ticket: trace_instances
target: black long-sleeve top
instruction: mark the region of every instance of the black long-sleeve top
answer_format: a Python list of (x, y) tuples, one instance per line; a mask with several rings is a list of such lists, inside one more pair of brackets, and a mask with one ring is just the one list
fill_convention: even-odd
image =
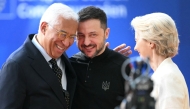
[[(124, 85), (124, 81), (125, 81), (121, 74), (121, 67), (123, 63), (123, 62), (128, 58), (114, 51), (107, 48), (106, 48), (104, 52), (102, 54), (91, 59), (86, 57), (84, 54), (80, 52), (70, 58), (72, 64), (74, 68), (77, 75), (77, 83), (76, 90), (74, 95), (74, 99), (72, 107), (72, 109), (113, 109), (121, 103), (121, 101), (117, 99), (120, 95), (120, 97), (124, 97), (124, 91), (125, 93)], [(129, 66), (126, 71), (129, 75), (130, 70)]]

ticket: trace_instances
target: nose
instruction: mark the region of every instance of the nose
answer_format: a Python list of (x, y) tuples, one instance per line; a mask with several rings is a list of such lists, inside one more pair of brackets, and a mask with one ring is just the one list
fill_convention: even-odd
[(85, 45), (89, 45), (90, 43), (90, 38), (89, 37), (85, 37), (84, 39), (84, 43)]
[(71, 41), (69, 38), (64, 38), (66, 39), (62, 40), (62, 43), (65, 44), (63, 45), (67, 47), (71, 45), (72, 44), (74, 43), (72, 42)]

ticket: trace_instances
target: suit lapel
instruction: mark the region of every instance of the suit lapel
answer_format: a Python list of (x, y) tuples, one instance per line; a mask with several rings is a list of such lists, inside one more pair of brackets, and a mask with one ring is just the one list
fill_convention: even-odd
[(65, 70), (67, 81), (67, 91), (69, 92), (70, 96), (70, 105), (73, 98), (74, 93), (76, 85), (76, 75), (72, 66), (71, 65), (71, 64), (67, 55), (64, 53), (61, 58), (62, 60), (65, 64)]
[(60, 84), (57, 79), (57, 78), (52, 70), (49, 66), (46, 61), (44, 62), (40, 62), (39, 60), (41, 59), (36, 59), (38, 60), (34, 60), (32, 64), (32, 66), (36, 71), (44, 80), (45, 81), (47, 82), (54, 92), (59, 99), (61, 103), (66, 103), (63, 101), (65, 101), (62, 89), (59, 84)]
[(45, 59), (36, 47), (32, 44), (31, 39), (31, 37), (29, 40), (29, 37), (25, 43), (29, 54), (29, 57), (34, 60), (33, 61), (31, 64), (31, 65), (35, 70), (41, 77), (45, 81), (47, 82), (54, 92), (55, 94), (63, 105), (64, 106), (66, 106), (66, 101), (65, 101), (62, 89), (60, 86), (58, 81), (57, 78), (52, 70)]

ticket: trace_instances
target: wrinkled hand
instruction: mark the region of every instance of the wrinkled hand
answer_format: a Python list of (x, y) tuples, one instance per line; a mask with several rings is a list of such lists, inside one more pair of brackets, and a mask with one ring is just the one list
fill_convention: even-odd
[[(132, 54), (132, 51), (130, 46), (126, 46), (126, 44), (122, 44), (118, 46), (113, 49), (115, 51), (120, 53), (125, 56), (130, 56), (128, 55)], [(106, 45), (108, 48), (109, 46), (109, 42), (106, 42), (105, 46)]]

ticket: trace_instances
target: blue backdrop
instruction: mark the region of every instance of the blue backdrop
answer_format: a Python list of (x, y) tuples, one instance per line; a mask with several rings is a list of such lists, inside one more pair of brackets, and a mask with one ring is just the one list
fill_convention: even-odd
[[(142, 15), (153, 12), (163, 12), (169, 14), (175, 21), (178, 29), (180, 41), (179, 52), (177, 56), (172, 59), (176, 62), (184, 75), (189, 89), (190, 87), (190, 81), (189, 77), (190, 65), (189, 63), (190, 59), (190, 53), (189, 46), (190, 48), (190, 43), (188, 43), (190, 39), (190, 0), (0, 0), (0, 31), (1, 35), (0, 36), (0, 67), (3, 64), (8, 56), (23, 43), (29, 33), (37, 33), (39, 21), (42, 14), (47, 7), (54, 2), (61, 2), (66, 4), (73, 8), (77, 12), (82, 8), (88, 5), (94, 5), (99, 7), (103, 9), (107, 13), (108, 17), (108, 26), (112, 29), (108, 40), (106, 40), (110, 42), (110, 48), (113, 48), (122, 43), (127, 43), (125, 44), (132, 46), (133, 54), (129, 57), (138, 56), (138, 53), (133, 50), (135, 43), (134, 38), (134, 34), (130, 26), (130, 22), (134, 17)], [(68, 55), (70, 56), (78, 52), (75, 42), (67, 52)]]

